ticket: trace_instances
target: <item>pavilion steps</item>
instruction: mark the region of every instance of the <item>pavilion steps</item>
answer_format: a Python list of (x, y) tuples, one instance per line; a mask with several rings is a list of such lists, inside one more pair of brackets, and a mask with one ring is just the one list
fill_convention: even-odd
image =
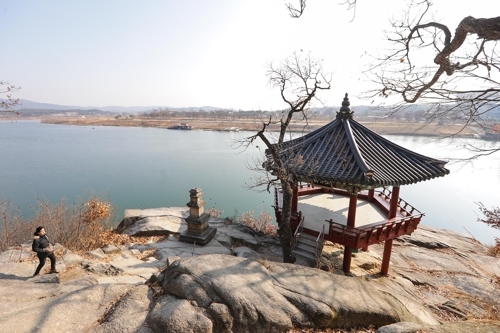
[(298, 242), (314, 247), (316, 247), (316, 241), (317, 237), (312, 236), (305, 233), (302, 233), (299, 237)]
[[(294, 255), (299, 256), (305, 259), (311, 260), (317, 263), (318, 258), (316, 254), (317, 244), (316, 237), (311, 236), (304, 233), (301, 233), (298, 238), (297, 242), (293, 251)], [(321, 248), (322, 250), (322, 245)]]
[(306, 251), (296, 247), (293, 251), (293, 254), (296, 256), (302, 257), (302, 258), (316, 262), (317, 260), (317, 258), (314, 252), (312, 252)]

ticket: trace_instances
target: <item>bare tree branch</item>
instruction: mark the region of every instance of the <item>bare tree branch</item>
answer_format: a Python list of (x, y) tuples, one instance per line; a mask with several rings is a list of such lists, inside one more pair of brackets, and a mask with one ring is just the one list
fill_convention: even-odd
[(431, 0), (413, 0), (401, 19), (391, 21), (391, 30), (386, 33), (386, 38), (392, 47), (384, 57), (375, 57), (365, 73), (376, 87), (363, 95), (367, 98), (397, 98), (396, 103), (393, 108), (393, 113), (408, 108), (412, 103), (418, 103), (427, 105), (427, 122), (447, 119), (463, 124), (462, 129), (469, 127), (474, 129), (478, 135), (486, 135), (493, 125), (487, 114), (491, 111), (500, 108), (500, 59), (497, 48), (500, 37), (500, 17), (484, 18), (465, 17), (457, 26), (454, 32), (445, 24), (430, 17)]
[[(287, 105), (287, 109), (271, 116), (262, 121), (260, 129), (253, 135), (246, 138), (237, 144), (243, 147), (248, 147), (260, 139), (267, 148), (262, 160), (256, 162), (252, 169), (261, 173), (264, 172), (265, 176), (256, 178), (255, 185), (265, 185), (268, 191), (274, 186), (278, 186), (283, 193), (283, 202), (281, 222), (278, 231), (281, 246), (283, 250), (283, 262), (294, 262), (292, 251), (293, 234), (290, 228), (292, 191), (293, 185), (296, 181), (293, 173), (288, 171), (291, 164), (304, 163), (300, 157), (286, 157), (284, 146), (286, 137), (296, 125), (308, 126), (309, 106), (313, 100), (319, 100), (317, 94), (323, 90), (330, 89), (331, 76), (324, 74), (321, 62), (313, 58), (309, 55), (305, 56), (300, 52), (294, 54), (277, 65), (272, 63), (268, 64), (267, 75), (270, 86), (278, 88), (283, 102)], [(279, 131), (274, 139), (270, 136), (269, 127), (279, 125)]]
[(298, 0), (298, 7), (296, 7), (290, 3), (286, 3), (286, 6), (289, 11), (289, 13), (290, 17), (295, 18), (300, 18), (304, 12), (306, 5), (306, 0)]
[(7, 100), (1, 100), (0, 103), (0, 112), (13, 112), (12, 109), (15, 106), (19, 104), (19, 99), (16, 99), (12, 98), (12, 93), (20, 89), (20, 87), (13, 85), (12, 85), (7, 81), (0, 81), (0, 95), (1, 95), (5, 94), (7, 98), (5, 99)]
[[(300, 18), (303, 14), (305, 10), (307, 0), (298, 0), (298, 6), (293, 5), (289, 2), (288, 1), (285, 5), (289, 12), (290, 17), (295, 18)], [(347, 10), (353, 10), (353, 17), (350, 21), (354, 20), (356, 12), (356, 8), (357, 0), (346, 0), (343, 2), (339, 4), (343, 5), (347, 5), (348, 6)]]

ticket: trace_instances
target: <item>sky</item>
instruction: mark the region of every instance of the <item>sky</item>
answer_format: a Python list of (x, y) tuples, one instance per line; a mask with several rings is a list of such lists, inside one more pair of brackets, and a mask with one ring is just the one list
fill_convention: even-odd
[[(284, 107), (278, 90), (269, 86), (265, 68), (271, 62), (278, 63), (283, 59), (301, 51), (322, 60), (325, 71), (332, 74), (332, 88), (321, 95), (325, 106), (339, 105), (347, 91), (353, 104), (370, 104), (357, 97), (370, 87), (362, 72), (371, 58), (366, 54), (377, 55), (390, 46), (384, 40), (383, 29), (389, 29), (389, 18), (401, 16), (406, 0), (357, 1), (356, 17), (341, 4), (342, 0), (309, 0), (305, 14), (299, 19), (290, 19), (284, 0), (166, 0), (162, 1), (94, 0), (82, 0), (62, 1), (0, 0), (0, 33), (2, 37), (2, 49), (0, 53), (0, 79), (22, 87), (13, 97), (44, 103), (90, 107), (119, 106), (148, 106), (193, 107), (210, 106), (248, 110), (276, 110)], [(469, 16), (489, 18), (500, 15), (500, 2), (488, 0), (465, 1), (435, 0), (436, 18), (453, 30), (463, 17)]]

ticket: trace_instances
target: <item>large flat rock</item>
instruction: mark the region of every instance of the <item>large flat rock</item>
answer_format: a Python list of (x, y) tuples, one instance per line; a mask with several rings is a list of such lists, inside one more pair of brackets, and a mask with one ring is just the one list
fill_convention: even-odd
[[(213, 303), (224, 304), (230, 311), (233, 332), (278, 332), (289, 329), (294, 325), (309, 327), (366, 327), (371, 324), (381, 326), (403, 320), (421, 322), (414, 316), (394, 297), (378, 291), (368, 282), (358, 279), (335, 275), (302, 266), (272, 263), (268, 268), (253, 260), (224, 255), (208, 255), (181, 259), (174, 262), (163, 273), (162, 285), (165, 292), (182, 300), (192, 300), (191, 305), (203, 312)], [(158, 310), (163, 315), (156, 314), (152, 326), (174, 332), (182, 332), (186, 327), (178, 327), (173, 331), (169, 324), (178, 313)], [(205, 319), (201, 317), (196, 321), (191, 317), (184, 319), (187, 324), (204, 326)], [(214, 331), (222, 329), (216, 320), (213, 324)], [(185, 302), (181, 305), (185, 307), (190, 304)], [(162, 322), (158, 322), (158, 317), (162, 317)], [(187, 314), (197, 311), (191, 310)]]
[(212, 239), (208, 244), (204, 245), (199, 245), (182, 242), (171, 238), (168, 240), (152, 244), (151, 243), (149, 247), (158, 249), (158, 255), (161, 261), (165, 262), (168, 257), (178, 256), (179, 257), (189, 257), (210, 254), (231, 254), (231, 251), (226, 247), (216, 240)]
[(161, 208), (138, 210), (139, 209), (130, 210), (126, 210), (124, 220), (120, 223), (119, 228), (121, 232), (132, 236), (165, 235), (172, 233), (181, 233), (187, 230), (187, 225), (184, 219), (189, 216), (189, 209), (182, 207), (171, 207), (169, 208)]
[(411, 243), (420, 247), (432, 249), (441, 248), (447, 248), (458, 249), (463, 252), (480, 253), (485, 253), (486, 248), (483, 244), (467, 235), (445, 229), (438, 229), (423, 225), (419, 225), (417, 230), (410, 236), (402, 236), (398, 239), (400, 240)]
[(139, 276), (146, 279), (150, 277), (151, 275), (159, 272), (159, 268), (163, 266), (164, 264), (152, 257), (145, 260), (141, 260), (134, 257), (126, 258), (121, 256), (117, 256), (110, 261), (110, 264), (119, 268), (122, 269), (124, 274)]
[(84, 332), (90, 330), (105, 314), (108, 308), (114, 304), (131, 289), (132, 285), (112, 285), (108, 286), (96, 285), (92, 286), (49, 284), (40, 284), (22, 281), (4, 280), (0, 285), (0, 325), (2, 332), (26, 333), (31, 332)]
[(454, 256), (448, 255), (448, 254), (423, 248), (416, 247), (412, 248), (407, 247), (399, 250), (398, 253), (408, 262), (414, 267), (418, 267), (424, 270), (438, 272), (444, 272), (466, 274), (475, 275), (476, 272), (465, 265), (461, 260)]

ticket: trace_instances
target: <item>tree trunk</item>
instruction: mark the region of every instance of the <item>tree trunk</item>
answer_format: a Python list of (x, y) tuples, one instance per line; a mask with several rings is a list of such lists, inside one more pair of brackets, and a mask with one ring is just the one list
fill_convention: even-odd
[(282, 209), (281, 224), (278, 233), (283, 254), (283, 263), (295, 263), (295, 258), (292, 253), (293, 239), (293, 234), (291, 228), (291, 206), (293, 194), (293, 190), (290, 183), (287, 181), (281, 181), (281, 185), (283, 193), (283, 204)]

